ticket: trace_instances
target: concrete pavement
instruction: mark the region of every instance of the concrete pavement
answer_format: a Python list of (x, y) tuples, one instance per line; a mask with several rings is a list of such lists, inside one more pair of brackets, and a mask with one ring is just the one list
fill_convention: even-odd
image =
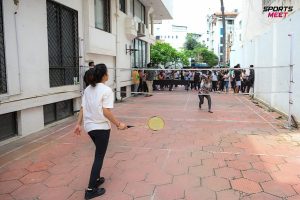
[[(110, 142), (101, 176), (106, 178), (104, 185), (107, 191), (105, 195), (94, 199), (105, 200), (204, 200), (209, 199), (228, 200), (241, 199), (245, 200), (256, 199), (286, 199), (293, 200), (300, 199), (300, 134), (282, 128), (284, 121), (275, 119), (280, 115), (274, 112), (269, 112), (252, 103), (247, 97), (221, 94), (212, 94), (213, 108), (214, 114), (208, 113), (206, 99), (202, 110), (198, 110), (198, 98), (196, 92), (188, 92), (178, 89), (172, 92), (163, 92), (147, 98), (141, 96), (129, 99), (122, 103), (116, 104), (114, 112), (117, 116), (135, 127), (124, 131), (112, 130)], [(83, 199), (85, 189), (87, 185), (94, 152), (94, 146), (86, 134), (79, 137), (73, 136), (74, 119), (70, 119), (58, 125), (0, 147), (0, 200), (31, 200), (35, 199), (78, 200)], [(149, 131), (146, 124), (148, 117), (156, 115), (162, 116), (166, 123), (166, 127), (158, 132)]]

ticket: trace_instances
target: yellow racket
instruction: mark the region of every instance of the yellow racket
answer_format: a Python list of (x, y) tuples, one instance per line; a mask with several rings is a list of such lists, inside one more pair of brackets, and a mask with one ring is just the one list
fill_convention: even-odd
[[(158, 131), (164, 128), (165, 124), (164, 120), (161, 117), (157, 116), (152, 116), (154, 117), (150, 117), (148, 120), (147, 124), (149, 129), (153, 130), (154, 131)], [(129, 125), (126, 127), (131, 128), (135, 126)]]

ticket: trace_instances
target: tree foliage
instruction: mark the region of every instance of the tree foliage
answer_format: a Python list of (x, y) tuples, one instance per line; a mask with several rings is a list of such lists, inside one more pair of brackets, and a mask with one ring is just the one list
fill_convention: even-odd
[(212, 67), (218, 64), (218, 57), (211, 51), (203, 44), (197, 41), (199, 36), (198, 36), (195, 34), (188, 33), (186, 37), (186, 41), (184, 45), (184, 52), (187, 57), (191, 58), (197, 62), (200, 63), (206, 63), (211, 67)]
[(167, 63), (176, 64), (181, 63), (184, 65), (189, 65), (188, 58), (184, 53), (180, 52), (179, 52), (169, 44), (167, 43), (162, 42), (158, 42), (151, 46), (150, 58), (151, 56), (151, 62), (155, 64), (156, 65), (161, 64), (165, 66), (163, 67), (167, 67)]

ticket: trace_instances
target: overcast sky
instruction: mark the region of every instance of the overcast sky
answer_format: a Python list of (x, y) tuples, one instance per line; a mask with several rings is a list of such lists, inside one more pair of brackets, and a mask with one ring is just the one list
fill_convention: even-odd
[[(216, 12), (220, 12), (220, 0), (173, 0), (173, 20), (172, 24), (177, 25), (188, 26), (188, 32), (202, 33), (207, 30), (206, 19), (207, 14)], [(225, 11), (232, 11), (235, 9), (240, 9), (243, 0), (224, 0)]]

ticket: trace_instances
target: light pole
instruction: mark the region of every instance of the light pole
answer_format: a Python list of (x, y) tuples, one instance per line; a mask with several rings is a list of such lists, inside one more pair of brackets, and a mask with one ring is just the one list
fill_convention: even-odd
[(223, 32), (223, 36), (222, 40), (223, 44), (223, 67), (225, 67), (226, 63), (226, 26), (225, 19), (224, 8), (224, 4), (223, 0), (219, 0), (221, 1), (221, 8), (222, 16)]

